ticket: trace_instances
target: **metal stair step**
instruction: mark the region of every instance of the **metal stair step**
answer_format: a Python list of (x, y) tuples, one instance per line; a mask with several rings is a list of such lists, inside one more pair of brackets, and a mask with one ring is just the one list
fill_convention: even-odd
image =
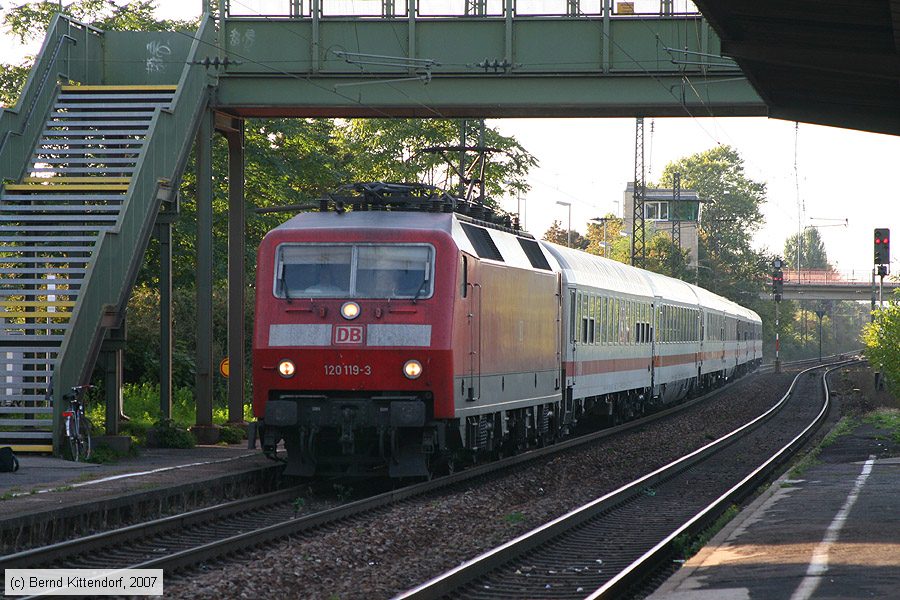
[[(20, 419), (4, 418), (0, 417), (0, 426), (40, 427), (45, 428), (53, 425), (52, 418)], [(0, 435), (5, 435), (10, 432), (2, 432)]]
[(35, 431), (25, 432), (20, 432), (0, 431), (0, 445), (5, 445), (2, 440), (9, 439), (21, 440), (26, 439), (52, 439), (52, 432), (36, 430)]
[(41, 138), (38, 143), (39, 145), (39, 150), (52, 150), (53, 147), (90, 146), (100, 146), (105, 148), (113, 146), (143, 146), (146, 140), (146, 136), (142, 136), (137, 139), (133, 138), (123, 139), (95, 140), (87, 140), (63, 138)]
[[(58, 267), (44, 267), (40, 268), (30, 267), (25, 267), (21, 268), (4, 268), (0, 276), (1, 278), (3, 274), (39, 274), (37, 273), (46, 274), (77, 273), (84, 273), (88, 270), (86, 268)], [(3, 259), (0, 259), (0, 263), (3, 263)]]
[(108, 215), (111, 213), (118, 213), (120, 209), (120, 205), (88, 205), (84, 206), (74, 205), (6, 205), (0, 204), (0, 214), (18, 214), (55, 216), (55, 213), (76, 213), (83, 214), (87, 216), (98, 215)]
[(130, 108), (129, 110), (121, 110), (108, 112), (104, 112), (99, 110), (81, 111), (74, 109), (68, 109), (64, 111), (52, 111), (49, 115), (51, 119), (109, 119), (113, 120), (120, 119), (138, 119), (151, 120), (156, 111), (148, 110), (143, 112), (134, 110)]
[(82, 156), (88, 159), (88, 155), (106, 155), (110, 154), (117, 155), (127, 155), (131, 154), (135, 155), (139, 154), (139, 150), (120, 149), (108, 148), (86, 149), (62, 148), (52, 148), (44, 152), (36, 152), (35, 156), (44, 154), (57, 156), (62, 155), (73, 155)]
[(133, 101), (137, 102), (144, 101), (157, 101), (166, 99), (170, 101), (174, 95), (173, 91), (165, 90), (156, 91), (148, 90), (149, 91), (131, 92), (106, 92), (72, 93), (75, 91), (65, 91), (60, 93), (58, 97), (58, 103), (76, 100), (100, 100), (104, 101), (111, 100)]
[(0, 414), (46, 414), (50, 415), (54, 412), (52, 407), (24, 407), (4, 406), (0, 405)]
[(96, 178), (81, 176), (73, 176), (69, 177), (65, 176), (51, 177), (33, 177), (29, 176), (22, 179), (22, 183), (43, 183), (47, 182), (55, 184), (69, 184), (92, 183), (121, 184), (125, 184), (130, 181), (130, 177), (108, 177)]
[(48, 184), (44, 185), (40, 184), (10, 184), (5, 187), (10, 191), (59, 192), (68, 193), (82, 191), (95, 191), (118, 192), (123, 193), (127, 191), (129, 186), (126, 184)]
[(28, 169), (31, 174), (85, 174), (92, 173), (101, 174), (107, 176), (132, 175), (136, 170), (134, 166), (128, 167), (119, 167), (115, 166), (109, 167), (63, 167), (56, 166), (52, 167), (35, 167)]
[(84, 127), (89, 128), (103, 128), (128, 127), (141, 128), (146, 134), (146, 130), (151, 124), (153, 120), (148, 118), (142, 119), (125, 120), (119, 119), (103, 119), (99, 118), (89, 119), (79, 118), (75, 119), (71, 118), (49, 120), (45, 125), (49, 128), (80, 128)]
[(42, 135), (48, 138), (55, 137), (60, 137), (71, 138), (76, 136), (80, 137), (126, 136), (146, 136), (148, 130), (144, 129), (123, 129), (105, 130), (77, 129), (61, 130), (47, 129), (42, 132)]
[(56, 158), (34, 159), (32, 164), (79, 164), (104, 164), (108, 165), (115, 164), (135, 164), (138, 160), (138, 156), (126, 158), (117, 157), (89, 158), (84, 157), (66, 158)]
[(41, 214), (19, 215), (4, 215), (5, 211), (0, 209), (0, 222), (32, 223), (52, 220), (52, 222), (78, 222), (95, 221), (114, 222), (118, 219), (117, 215), (82, 214), (78, 215), (47, 215)]
[(32, 202), (36, 201), (43, 202), (102, 202), (106, 201), (118, 204), (122, 201), (122, 194), (117, 193), (97, 194), (68, 194), (64, 196), (57, 194), (3, 194), (0, 199), (7, 202)]
[[(41, 336), (27, 336), (30, 337), (40, 337), (42, 341), (51, 342), (60, 342), (64, 339), (64, 335), (43, 335)], [(18, 341), (19, 336), (7, 334), (0, 332), (0, 342), (11, 341)]]
[(89, 108), (94, 109), (137, 109), (145, 111), (156, 108), (168, 108), (171, 104), (171, 100), (164, 99), (152, 100), (154, 101), (116, 102), (82, 102), (71, 100), (59, 102), (54, 106), (54, 110), (58, 111), (62, 109), (74, 108), (75, 109), (85, 109)]
[[(42, 279), (26, 278), (6, 279), (0, 278), (0, 285), (73, 285), (81, 285), (81, 281), (84, 277), (73, 277), (69, 278)], [(52, 294), (56, 291), (56, 287), (45, 290)]]
[[(46, 404), (47, 403), (46, 394), (46, 382), (38, 382), (32, 385), (32, 387), (37, 388), (43, 386), (43, 391), (40, 395), (34, 394), (12, 394), (8, 396), (4, 396), (3, 400), (11, 402), (26, 402)], [(18, 406), (18, 412), (23, 413), (30, 407), (25, 406)], [(34, 408), (42, 408), (40, 407), (31, 407)], [(8, 411), (6, 414), (10, 414)]]
[[(80, 246), (10, 246), (0, 245), (0, 252), (27, 252), (32, 253), (55, 252), (68, 252), (89, 253), (93, 247), (88, 245)], [(67, 240), (59, 240), (62, 241), (69, 241)]]
[(78, 232), (103, 230), (108, 226), (80, 225), (63, 225), (59, 226), (53, 225), (40, 225), (14, 226), (0, 225), (0, 235), (7, 233), (22, 232), (55, 232), (53, 231), (67, 232), (78, 231)]

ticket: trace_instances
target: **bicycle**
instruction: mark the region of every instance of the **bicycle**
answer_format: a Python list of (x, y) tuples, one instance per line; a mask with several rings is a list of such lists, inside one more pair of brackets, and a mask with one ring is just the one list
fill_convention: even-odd
[(76, 462), (89, 459), (92, 451), (91, 436), (92, 424), (85, 414), (85, 409), (82, 399), (84, 392), (94, 387), (90, 385), (72, 386), (71, 393), (63, 395), (63, 400), (69, 401), (69, 409), (62, 413), (65, 420), (65, 430), (72, 458)]

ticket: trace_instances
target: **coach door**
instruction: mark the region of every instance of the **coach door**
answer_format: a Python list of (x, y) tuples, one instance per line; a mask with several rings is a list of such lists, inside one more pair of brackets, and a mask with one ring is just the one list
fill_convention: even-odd
[(657, 349), (658, 349), (657, 340), (660, 322), (660, 315), (662, 304), (662, 297), (656, 296), (651, 311), (651, 329), (650, 333), (651, 353), (650, 367), (651, 387), (653, 397), (659, 396), (658, 383), (658, 375), (659, 363)]

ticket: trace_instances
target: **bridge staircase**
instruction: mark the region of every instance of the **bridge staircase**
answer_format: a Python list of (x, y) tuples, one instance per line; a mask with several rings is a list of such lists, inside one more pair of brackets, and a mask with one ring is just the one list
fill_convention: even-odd
[[(23, 152), (22, 174), (0, 190), (0, 445), (19, 451), (50, 452), (59, 441), (62, 394), (72, 386), (88, 382), (107, 329), (118, 325), (163, 202), (173, 198), (173, 186), (184, 168), (196, 128), (207, 102), (207, 74), (191, 60), (200, 48), (196, 38), (177, 84), (150, 85), (97, 81), (27, 87), (23, 97), (32, 91), (31, 108), (44, 104), (50, 108), (39, 118), (35, 109), (29, 117), (43, 126), (33, 127), (31, 153)], [(62, 25), (55, 21), (48, 38)], [(16, 132), (27, 138), (26, 126)], [(205, 24), (196, 37), (207, 35)], [(46, 43), (42, 53), (56, 46)]]

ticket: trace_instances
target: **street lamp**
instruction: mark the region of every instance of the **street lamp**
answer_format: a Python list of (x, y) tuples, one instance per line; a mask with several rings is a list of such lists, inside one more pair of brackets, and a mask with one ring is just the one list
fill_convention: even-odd
[(556, 204), (568, 207), (568, 217), (567, 240), (567, 246), (570, 247), (572, 246), (572, 239), (571, 216), (571, 203), (562, 201), (556, 201)]
[(608, 248), (609, 246), (607, 242), (607, 222), (611, 220), (618, 220), (617, 218), (601, 217), (591, 218), (591, 222), (600, 223), (602, 222), (603, 228), (603, 254), (604, 258), (608, 258)]

